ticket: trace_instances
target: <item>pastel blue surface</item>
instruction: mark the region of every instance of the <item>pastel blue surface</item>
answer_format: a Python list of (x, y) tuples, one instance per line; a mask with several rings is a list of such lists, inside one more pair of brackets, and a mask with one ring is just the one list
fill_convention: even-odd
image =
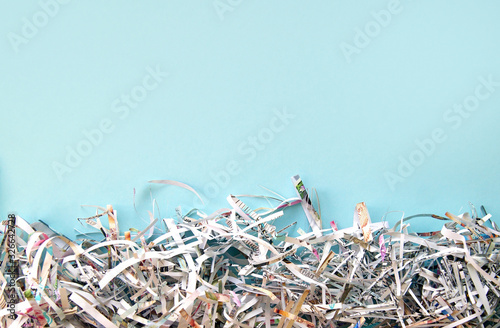
[[(184, 1), (67, 1), (46, 0), (26, 2), (1, 1), (0, 122), (0, 209), (3, 219), (12, 211), (31, 222), (41, 219), (60, 232), (73, 238), (76, 229), (83, 230), (75, 218), (94, 215), (93, 210), (79, 205), (114, 205), (122, 228), (144, 228), (155, 197), (162, 217), (175, 217), (175, 207), (181, 205), (184, 212), (199, 204), (192, 193), (180, 188), (147, 184), (152, 179), (170, 179), (187, 183), (204, 195), (206, 213), (228, 206), (225, 199), (228, 194), (270, 194), (261, 185), (287, 197), (296, 197), (290, 177), (299, 173), (308, 188), (317, 188), (325, 228), (333, 218), (341, 229), (351, 225), (355, 203), (365, 201), (373, 221), (379, 221), (388, 211), (404, 211), (406, 215), (470, 211), (468, 201), (477, 206), (484, 205), (494, 218), (500, 215), (499, 141), (500, 95), (499, 1), (313, 1)], [(306, 218), (301, 210), (292, 210), (285, 220), (299, 220), (306, 231)], [(411, 222), (413, 229), (427, 230), (440, 224), (426, 220)], [(402, 213), (390, 213), (388, 220), (393, 224)]]

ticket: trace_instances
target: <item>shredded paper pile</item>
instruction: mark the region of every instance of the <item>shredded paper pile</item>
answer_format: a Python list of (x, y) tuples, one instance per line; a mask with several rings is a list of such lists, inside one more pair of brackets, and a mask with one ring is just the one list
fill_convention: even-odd
[[(116, 211), (110, 206), (97, 208), (96, 215), (78, 220), (100, 234), (71, 241), (42, 222), (30, 224), (18, 215), (11, 215), (2, 223), (0, 319), (2, 327), (163, 327), (243, 327), (289, 328), (295, 327), (500, 327), (500, 316), (497, 312), (500, 289), (498, 254), (499, 230), (483, 206), (480, 214), (472, 207), (471, 213), (437, 215), (425, 214), (402, 218), (391, 228), (386, 221), (372, 222), (365, 203), (355, 204), (353, 224), (339, 230), (335, 222), (322, 222), (319, 207), (314, 205), (300, 177), (295, 175), (292, 180), (297, 196), (293, 198), (254, 196), (266, 201), (266, 207), (251, 208), (244, 203), (248, 195), (227, 197), (228, 206), (209, 215), (195, 209), (185, 213), (177, 207), (175, 218), (156, 219), (152, 213), (150, 224), (142, 230), (120, 230)], [(420, 220), (444, 220), (441, 230), (411, 234), (408, 221), (411, 217)], [(284, 213), (290, 206), (302, 206), (309, 227), (309, 233), (295, 227), (295, 219), (282, 222)], [(188, 186), (171, 180), (154, 181), (194, 190)]]

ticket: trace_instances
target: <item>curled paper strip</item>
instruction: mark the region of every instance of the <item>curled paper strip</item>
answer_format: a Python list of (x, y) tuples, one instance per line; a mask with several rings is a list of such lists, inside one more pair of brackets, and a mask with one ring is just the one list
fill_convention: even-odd
[[(490, 214), (483, 209), (482, 217), (473, 208), (472, 213), (436, 215), (424, 214), (403, 218), (391, 229), (385, 221), (370, 219), (366, 203), (355, 204), (353, 226), (341, 226), (346, 220), (326, 220), (332, 228), (322, 229), (320, 217), (316, 211), (299, 176), (292, 178), (298, 198), (254, 197), (266, 199), (266, 207), (252, 208), (241, 199), (248, 196), (228, 195), (228, 207), (207, 215), (196, 209), (183, 214), (181, 207), (176, 209), (176, 218), (155, 218), (151, 212), (148, 227), (125, 230), (112, 206), (98, 207), (96, 215), (80, 220), (100, 234), (99, 238), (72, 241), (56, 232), (41, 221), (30, 224), (19, 216), (11, 215), (2, 224), (2, 242), (0, 246), (0, 321), (2, 327), (157, 327), (289, 328), (294, 327), (500, 327), (499, 305), (500, 293), (500, 233)], [(287, 207), (301, 205), (311, 230), (292, 237), (290, 229), (295, 224), (286, 219)], [(409, 233), (409, 219), (441, 220), (445, 223), (439, 231)], [(154, 183), (165, 183), (196, 191), (187, 185), (170, 180), (155, 180)], [(156, 234), (158, 221), (166, 229)]]

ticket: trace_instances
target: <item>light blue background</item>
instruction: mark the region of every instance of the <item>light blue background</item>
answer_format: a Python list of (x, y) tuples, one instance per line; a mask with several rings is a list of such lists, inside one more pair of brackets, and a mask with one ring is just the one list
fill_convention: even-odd
[[(147, 184), (152, 178), (183, 181), (202, 193), (230, 160), (238, 164), (240, 171), (212, 197), (205, 196), (207, 213), (226, 206), (226, 194), (268, 194), (259, 184), (290, 198), (296, 195), (289, 177), (299, 173), (308, 188), (315, 187), (319, 194), (324, 222), (336, 219), (340, 228), (350, 227), (355, 204), (365, 200), (373, 221), (377, 221), (388, 211), (402, 210), (407, 214), (451, 212), (457, 214), (469, 210), (468, 202), (485, 206), (496, 218), (500, 213), (499, 142), (500, 87), (455, 129), (442, 116), (473, 93), (481, 76), (500, 82), (499, 1), (400, 1), (400, 9), (360, 53), (353, 54), (349, 64), (341, 49), (342, 42), (352, 44), (357, 32), (375, 19), (371, 14), (387, 8), (390, 1), (232, 1), (231, 10), (219, 15), (212, 1), (74, 1), (59, 5), (57, 12), (26, 43), (12, 46), (12, 32), (21, 36), (25, 18), (31, 22), (46, 1), (0, 1), (0, 114), (0, 210), (4, 219), (11, 210), (32, 222), (41, 219), (67, 236), (74, 236), (73, 227), (83, 230), (75, 218), (94, 215), (93, 210), (79, 206), (112, 204), (118, 212), (121, 229), (146, 227), (142, 220), (152, 208), (150, 195), (157, 199), (162, 217), (173, 217), (178, 204), (186, 211), (193, 206), (193, 194), (180, 188)], [(384, 175), (387, 171), (396, 174), (401, 157), (407, 159), (416, 148), (415, 139), (429, 138), (436, 127), (444, 131), (448, 138), (409, 176), (391, 190)], [(68, 146), (74, 148), (84, 139), (83, 130), (95, 129), (107, 117), (116, 128), (60, 181), (52, 168), (54, 161), (64, 164)], [(158, 67), (170, 74), (124, 119), (111, 109), (113, 102), (139, 85), (148, 73), (147, 67)], [(296, 117), (251, 160), (238, 149), (247, 139), (265, 131), (275, 115), (273, 110), (285, 108)], [(286, 220), (306, 220), (302, 212), (294, 209)], [(430, 228), (428, 221), (414, 221), (412, 227), (423, 230)], [(137, 214), (133, 207), (133, 189), (136, 193)], [(393, 224), (399, 214), (392, 214), (389, 221)]]

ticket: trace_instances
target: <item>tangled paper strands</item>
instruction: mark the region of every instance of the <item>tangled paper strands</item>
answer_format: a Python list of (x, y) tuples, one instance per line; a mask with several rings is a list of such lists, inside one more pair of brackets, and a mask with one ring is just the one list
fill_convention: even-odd
[[(12, 215), (3, 224), (0, 279), (2, 283), (0, 316), (2, 327), (243, 327), (486, 327), (500, 327), (500, 317), (497, 312), (500, 289), (498, 257), (499, 230), (483, 208), (483, 215), (478, 215), (473, 207), (471, 214), (422, 215), (414, 216), (426, 220), (446, 220), (440, 231), (416, 234), (408, 232), (407, 217), (390, 229), (387, 222), (372, 222), (364, 202), (355, 205), (353, 226), (338, 231), (334, 222), (331, 229), (323, 229), (319, 209), (315, 209), (299, 176), (291, 178), (298, 198), (261, 197), (272, 204), (272, 208), (251, 209), (238, 197), (231, 195), (227, 198), (229, 206), (208, 215), (194, 209), (184, 215), (178, 207), (176, 219), (156, 219), (151, 214), (151, 224), (144, 230), (120, 231), (116, 214), (112, 207), (99, 208), (96, 215), (81, 220), (101, 233), (100, 240), (85, 239), (76, 243), (58, 234), (39, 221), (31, 225), (20, 217)], [(288, 236), (291, 224), (280, 230), (273, 225), (286, 208), (302, 204), (311, 229), (310, 234), (299, 230), (300, 237)], [(156, 181), (189, 189), (187, 185), (168, 180)], [(157, 222), (165, 228), (160, 234), (153, 234)]]

